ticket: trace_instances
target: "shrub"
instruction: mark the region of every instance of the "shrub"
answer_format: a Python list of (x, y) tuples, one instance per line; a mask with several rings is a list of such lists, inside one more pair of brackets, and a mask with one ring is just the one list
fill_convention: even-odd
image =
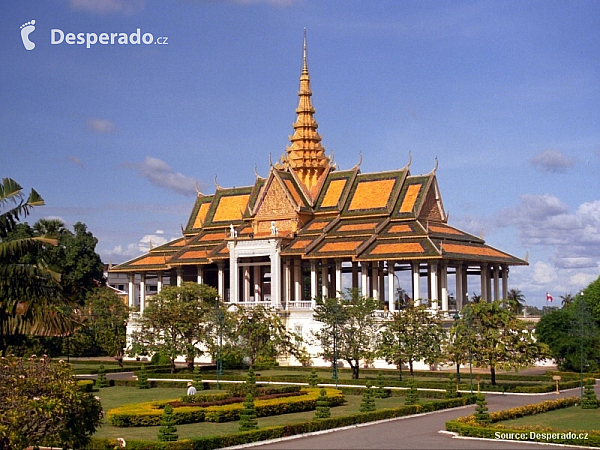
[(158, 441), (177, 441), (178, 438), (177, 429), (174, 425), (173, 414), (173, 409), (170, 405), (166, 405), (162, 416), (158, 433)]
[(376, 409), (371, 382), (367, 381), (366, 385), (366, 389), (363, 390), (362, 398), (360, 408), (359, 407), (360, 412), (366, 412), (375, 411)]
[(148, 381), (148, 375), (145, 369), (145, 365), (141, 365), (140, 369), (136, 374), (138, 379), (137, 380), (137, 387), (140, 389), (148, 389), (151, 387)]
[(317, 387), (318, 383), (318, 378), (316, 370), (313, 368), (309, 376), (308, 381), (309, 387), (313, 387), (313, 388)]
[(316, 411), (314, 417), (316, 419), (322, 419), (329, 418), (331, 414), (330, 411), (329, 400), (327, 396), (327, 393), (325, 389), (321, 389), (319, 397), (316, 404)]
[(599, 407), (598, 400), (594, 388), (593, 384), (586, 384), (584, 388), (584, 394), (581, 405), (582, 409), (595, 409)]
[(411, 406), (409, 405), (414, 405), (418, 404), (419, 400), (419, 394), (417, 389), (415, 386), (414, 380), (413, 378), (409, 378), (407, 382), (408, 386), (408, 389), (406, 395), (406, 399), (405, 404)]
[(243, 408), (240, 414), (239, 431), (248, 431), (258, 428), (256, 417), (257, 419), (257, 416), (253, 397), (251, 393), (248, 393), (245, 400), (243, 404)]
[(483, 425), (491, 423), (490, 417), (488, 411), (487, 402), (484, 394), (476, 394), (476, 401), (477, 405), (474, 416), (476, 422)]
[(105, 368), (104, 370), (104, 365), (100, 365), (98, 369), (96, 383), (99, 388), (102, 388), (109, 387), (109, 383), (106, 377)]

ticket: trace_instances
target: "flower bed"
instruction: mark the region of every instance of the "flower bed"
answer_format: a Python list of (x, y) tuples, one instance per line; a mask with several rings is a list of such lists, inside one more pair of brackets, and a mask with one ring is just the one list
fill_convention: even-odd
[[(166, 404), (180, 400), (170, 400), (149, 402), (125, 405), (108, 411), (107, 416), (112, 425), (120, 427), (153, 426), (159, 425), (163, 413), (163, 409)], [(243, 408), (241, 403), (227, 405), (203, 407), (197, 406), (185, 406), (174, 408), (173, 415), (175, 424), (194, 423), (203, 421), (222, 422), (240, 419), (239, 415)], [(260, 400), (255, 401), (256, 410), (259, 417), (296, 412), (308, 411), (316, 409), (316, 403), (320, 389), (306, 389), (306, 395), (291, 397)], [(345, 400), (341, 392), (334, 389), (327, 389), (327, 394), (329, 398), (330, 406), (337, 406), (343, 404)]]
[(466, 436), (500, 440), (534, 441), (548, 443), (590, 446), (595, 447), (600, 445), (600, 432), (596, 431), (592, 432), (564, 431), (557, 431), (547, 427), (513, 427), (509, 428), (497, 422), (518, 418), (529, 415), (540, 414), (550, 411), (569, 407), (578, 404), (581, 400), (577, 397), (570, 397), (561, 399), (545, 401), (541, 403), (528, 405), (495, 412), (488, 414), (492, 425), (483, 425), (476, 422), (474, 415), (461, 417), (452, 421), (446, 422), (446, 430), (455, 432), (462, 436)]

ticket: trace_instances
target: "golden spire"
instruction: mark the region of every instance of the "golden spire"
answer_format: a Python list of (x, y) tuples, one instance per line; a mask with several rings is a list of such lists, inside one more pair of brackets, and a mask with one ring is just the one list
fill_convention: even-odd
[(325, 150), (321, 143), (321, 137), (317, 132), (318, 125), (314, 118), (315, 111), (311, 101), (312, 91), (311, 93), (307, 59), (306, 30), (305, 28), (303, 44), (303, 65), (300, 78), (299, 103), (296, 110), (297, 118), (293, 125), (294, 135), (289, 137), (291, 145), (286, 147), (286, 154), (281, 157), (281, 168), (293, 170), (299, 179), (310, 193), (317, 185), (330, 166), (330, 158), (325, 155)]

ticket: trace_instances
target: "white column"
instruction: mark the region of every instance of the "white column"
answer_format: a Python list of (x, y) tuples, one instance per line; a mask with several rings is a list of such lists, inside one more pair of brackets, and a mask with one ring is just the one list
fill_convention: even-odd
[(385, 302), (385, 285), (384, 266), (384, 262), (382, 261), (378, 264), (380, 265), (379, 280), (379, 291), (380, 299)]
[(257, 302), (261, 301), (261, 266), (257, 266), (259, 265), (253, 267), (254, 274), (254, 301)]
[(441, 291), (442, 311), (447, 313), (449, 308), (448, 301), (448, 293), (447, 264), (443, 262), (440, 269), (440, 281)]
[(225, 289), (224, 270), (224, 263), (221, 261), (217, 263), (218, 269), (218, 287), (217, 285), (219, 295), (223, 301), (229, 301), (226, 297)]
[(499, 273), (499, 269), (500, 269), (498, 264), (494, 264), (493, 275), (493, 284), (494, 292), (493, 296), (494, 300), (500, 300), (500, 294)]
[(204, 276), (203, 266), (201, 265), (197, 265), (197, 283), (199, 284), (203, 284)]
[(368, 289), (368, 263), (366, 262), (361, 262), (361, 293), (363, 297), (368, 297), (369, 292)]
[(243, 301), (245, 302), (249, 302), (250, 300), (250, 287), (251, 289), (250, 282), (250, 267), (248, 266), (244, 266), (243, 269)]
[(292, 284), (291, 277), (291, 273), (290, 260), (285, 261), (283, 266), (284, 274), (284, 278), (283, 282), (284, 286), (283, 290), (284, 294), (284, 301), (286, 302), (286, 306), (291, 300)]
[(163, 285), (163, 274), (161, 271), (157, 271), (159, 272), (156, 272), (157, 278), (157, 293), (159, 293), (162, 291)]
[(274, 240), (271, 240), (272, 246), (272, 250), (270, 255), (271, 281), (271, 306), (276, 308), (280, 308), (281, 306), (282, 291), (281, 286), (281, 260), (280, 258), (278, 242)]
[(413, 286), (412, 286), (414, 306), (419, 306), (421, 297), (420, 286), (420, 266), (419, 262), (413, 262), (412, 264)]
[(317, 276), (317, 264), (316, 260), (310, 260), (311, 278), (311, 302), (313, 310), (316, 305), (315, 298), (316, 300), (317, 294), (318, 283)]
[(145, 308), (146, 298), (146, 273), (141, 271), (140, 276), (140, 307), (140, 313), (143, 313)]
[(230, 280), (229, 295), (231, 303), (239, 303), (239, 271), (238, 260), (235, 249), (235, 242), (229, 242), (228, 244), (230, 252), (229, 265), (229, 276)]
[(463, 282), (463, 267), (461, 263), (457, 263), (456, 268), (455, 280), (456, 288), (456, 307), (457, 311), (461, 311), (463, 306), (464, 293)]
[(487, 280), (488, 276), (488, 267), (486, 263), (482, 263), (480, 266), (481, 273), (480, 277), (481, 283), (481, 295), (482, 299), (485, 299), (485, 301), (489, 302), (490, 300), (488, 296), (488, 284)]
[(462, 275), (463, 279), (462, 288), (463, 288), (462, 292), (464, 293), (463, 298), (463, 303), (468, 300), (468, 288), (469, 290), (468, 283), (468, 264), (465, 264), (462, 268)]
[(342, 261), (336, 258), (335, 263), (335, 269), (336, 291), (336, 298), (341, 298), (343, 290), (342, 283)]
[(375, 299), (379, 300), (380, 296), (379, 289), (379, 272), (378, 268), (379, 262), (375, 262), (373, 263), (372, 264), (372, 278), (371, 282), (372, 288), (372, 297)]
[(293, 260), (294, 268), (293, 270), (294, 274), (293, 276), (294, 280), (294, 301), (302, 301), (302, 282), (301, 284), (302, 278), (302, 264), (301, 266), (302, 260), (298, 259)]
[(395, 286), (395, 276), (394, 261), (387, 261), (388, 275), (388, 307), (389, 311), (393, 313), (395, 310), (395, 291), (396, 293)]
[(128, 274), (128, 305), (130, 308), (135, 306), (135, 286), (134, 282), (135, 274)]
[(430, 284), (429, 291), (431, 303), (431, 309), (436, 310), (438, 309), (438, 282), (437, 263), (429, 263), (429, 272)]
[(321, 264), (321, 277), (322, 291), (322, 295), (324, 298), (328, 298), (329, 296), (328, 269), (328, 263), (327, 259), (322, 259)]
[(177, 286), (181, 286), (183, 282), (183, 269), (182, 267), (178, 267), (176, 270), (177, 276)]
[(508, 297), (508, 277), (509, 269), (507, 265), (503, 265), (502, 268), (502, 298), (505, 299)]

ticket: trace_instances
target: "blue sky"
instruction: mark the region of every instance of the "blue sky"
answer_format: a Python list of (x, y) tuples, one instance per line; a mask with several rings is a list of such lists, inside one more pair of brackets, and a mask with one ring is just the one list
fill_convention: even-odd
[[(223, 187), (251, 185), (255, 172), (267, 176), (270, 153), (274, 162), (284, 153), (294, 120), (301, 64), (303, 28), (307, 28), (309, 65), (316, 115), (325, 148), (342, 170), (354, 166), (362, 156), (361, 170), (366, 173), (403, 167), (412, 153), (411, 173), (428, 173), (439, 159), (438, 180), (450, 224), (483, 237), (491, 245), (523, 258), (528, 251), (530, 266), (512, 269), (508, 284), (523, 291), (529, 304), (544, 306), (546, 290), (555, 297), (576, 292), (600, 275), (600, 1), (347, 1), (273, 0), (206, 1), (84, 0), (26, 1), (0, 3), (0, 84), (1, 176), (15, 178), (25, 189), (36, 188), (47, 202), (27, 220), (31, 223), (42, 217), (60, 218), (69, 226), (82, 220), (99, 240), (97, 250), (105, 262), (120, 263), (146, 251), (151, 240), (154, 246), (181, 235), (194, 201), (196, 182), (203, 193), (214, 193), (214, 178)], [(167, 37), (167, 44), (51, 44), (52, 29), (68, 33), (135, 33), (139, 27), (141, 36)], [(27, 36), (36, 48), (25, 50), (21, 27), (34, 19), (34, 30)]]

